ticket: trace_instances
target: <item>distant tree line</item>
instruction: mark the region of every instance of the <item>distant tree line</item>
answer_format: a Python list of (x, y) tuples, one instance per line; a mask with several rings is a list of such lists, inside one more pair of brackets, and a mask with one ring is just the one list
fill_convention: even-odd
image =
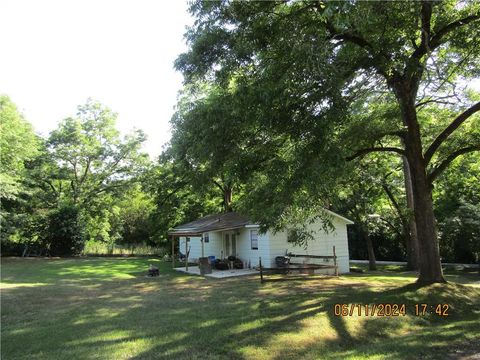
[(140, 130), (121, 138), (115, 127), (116, 114), (104, 106), (91, 100), (79, 107), (76, 116), (64, 119), (46, 139), (36, 136), (30, 124), (23, 117), (8, 97), (2, 96), (0, 100), (2, 165), (1, 190), (1, 228), (2, 254), (20, 255), (27, 251), (47, 255), (58, 256), (79, 254), (83, 249), (86, 241), (97, 241), (110, 244), (119, 243), (142, 243), (152, 241), (149, 236), (149, 218), (154, 202), (142, 189), (138, 179), (149, 165), (148, 157), (139, 150), (146, 137)]
[[(241, 141), (239, 130), (234, 123), (229, 130), (229, 122), (215, 109), (216, 118), (200, 116), (198, 105), (185, 114), (182, 103), (172, 121), (174, 132), (170, 144), (158, 159), (152, 161), (139, 149), (146, 136), (138, 131), (122, 139), (114, 128), (116, 115), (104, 106), (93, 101), (79, 107), (77, 116), (65, 119), (46, 139), (37, 136), (9, 98), (2, 95), (0, 105), (1, 127), (1, 237), (2, 255), (21, 255), (27, 253), (56, 256), (81, 254), (86, 244), (103, 244), (107, 247), (147, 245), (169, 249), (167, 233), (171, 227), (211, 213), (234, 210), (255, 215), (264, 205), (259, 197), (279, 196), (282, 190), (279, 186), (266, 193), (254, 193), (266, 178), (261, 172), (262, 162), (282, 161), (265, 153), (247, 150), (258, 140), (248, 133)], [(320, 199), (320, 206), (337, 211), (356, 222), (348, 231), (351, 258), (367, 259), (373, 255), (377, 260), (408, 260), (408, 228), (405, 224), (409, 216), (401, 161), (392, 156), (379, 156), (362, 160), (362, 165), (338, 182), (327, 201)], [(480, 171), (478, 159), (472, 154), (456, 161), (439, 180), (434, 192), (442, 259), (453, 262), (476, 262), (479, 251), (478, 244), (480, 224)], [(270, 206), (263, 207), (263, 211), (275, 211), (273, 200)], [(279, 163), (278, 176), (282, 178), (284, 169)], [(312, 201), (308, 196), (301, 201), (308, 205)], [(195, 116), (191, 123), (185, 119)]]

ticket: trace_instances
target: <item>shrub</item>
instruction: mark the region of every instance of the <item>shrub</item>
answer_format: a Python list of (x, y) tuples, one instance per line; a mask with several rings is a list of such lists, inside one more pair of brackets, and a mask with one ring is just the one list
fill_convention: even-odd
[(84, 245), (84, 239), (80, 222), (78, 209), (72, 206), (63, 206), (49, 214), (47, 222), (46, 234), (44, 234), (44, 242), (51, 256), (70, 256), (80, 254)]

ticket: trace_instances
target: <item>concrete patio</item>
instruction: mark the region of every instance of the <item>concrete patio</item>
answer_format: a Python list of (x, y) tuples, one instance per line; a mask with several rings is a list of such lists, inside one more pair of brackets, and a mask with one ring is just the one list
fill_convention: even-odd
[[(240, 269), (224, 270), (220, 270), (212, 269), (212, 274), (206, 274), (203, 276), (214, 278), (224, 278), (240, 276), (251, 275), (258, 274), (258, 271), (254, 269)], [(185, 267), (174, 268), (174, 270), (190, 274), (196, 275), (200, 275), (200, 271), (198, 266), (189, 266), (187, 271)]]

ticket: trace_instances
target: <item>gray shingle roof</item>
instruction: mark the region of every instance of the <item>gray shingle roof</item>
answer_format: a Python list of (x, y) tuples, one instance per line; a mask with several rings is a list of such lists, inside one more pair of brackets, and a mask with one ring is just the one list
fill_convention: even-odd
[(195, 236), (199, 236), (203, 233), (211, 231), (226, 230), (241, 228), (247, 225), (251, 225), (252, 223), (248, 218), (235, 212), (227, 212), (229, 213), (224, 213), (209, 215), (191, 222), (177, 226), (169, 231), (169, 235)]

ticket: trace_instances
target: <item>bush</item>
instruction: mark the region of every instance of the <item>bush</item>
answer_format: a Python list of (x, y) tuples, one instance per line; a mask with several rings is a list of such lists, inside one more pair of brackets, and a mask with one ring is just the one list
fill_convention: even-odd
[(1, 243), (1, 256), (22, 256), (22, 254), (25, 248), (25, 244), (23, 244), (18, 242), (14, 242), (2, 239), (0, 245)]
[(44, 242), (51, 256), (70, 256), (80, 254), (84, 245), (84, 241), (82, 229), (79, 218), (79, 210), (72, 206), (64, 206), (49, 214), (47, 222), (46, 234), (44, 234)]

